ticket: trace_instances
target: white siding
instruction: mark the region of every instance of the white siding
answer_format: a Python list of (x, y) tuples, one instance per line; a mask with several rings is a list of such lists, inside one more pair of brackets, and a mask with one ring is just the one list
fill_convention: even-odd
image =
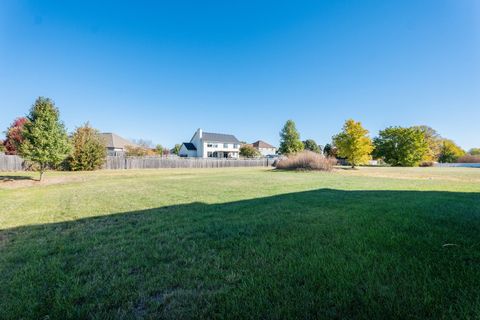
[[(198, 157), (206, 157), (206, 153), (204, 151), (203, 144), (200, 138), (200, 133), (198, 129), (190, 141), (190, 142), (194, 144), (197, 149), (196, 156)], [(204, 155), (205, 153), (205, 156)]]
[[(226, 147), (225, 148), (224, 143), (216, 142), (212, 142), (204, 141), (203, 144), (203, 157), (206, 158), (208, 157), (208, 152), (232, 152), (232, 158), (238, 158), (239, 154), (238, 156), (240, 146), (238, 143), (235, 148), (233, 143), (228, 143)], [(207, 145), (212, 144), (212, 147)]]
[(188, 150), (183, 143), (182, 145), (179, 152), (179, 156), (184, 157), (197, 157), (197, 151), (193, 150)]
[(275, 155), (276, 153), (276, 148), (260, 148), (258, 149), (262, 156)]
[[(202, 136), (203, 136), (202, 130), (198, 129), (195, 133), (190, 142), (194, 144), (197, 150), (195, 156), (197, 157), (208, 158), (208, 152), (230, 152), (233, 158), (238, 158), (239, 154), (240, 144), (236, 144), (236, 148), (234, 143), (229, 143), (225, 146), (223, 142), (215, 142), (205, 141)], [(212, 144), (213, 146), (208, 147), (209, 144)]]

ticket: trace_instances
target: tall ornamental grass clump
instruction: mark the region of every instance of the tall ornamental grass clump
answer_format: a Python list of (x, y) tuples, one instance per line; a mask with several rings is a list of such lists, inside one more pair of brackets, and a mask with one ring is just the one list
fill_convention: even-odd
[(480, 156), (469, 155), (465, 155), (461, 157), (460, 157), (455, 161), (458, 163), (480, 163)]
[(338, 161), (334, 158), (328, 158), (321, 155), (317, 153), (310, 151), (305, 151), (290, 155), (286, 158), (279, 160), (276, 164), (276, 169), (289, 170), (310, 170), (327, 171), (331, 171)]

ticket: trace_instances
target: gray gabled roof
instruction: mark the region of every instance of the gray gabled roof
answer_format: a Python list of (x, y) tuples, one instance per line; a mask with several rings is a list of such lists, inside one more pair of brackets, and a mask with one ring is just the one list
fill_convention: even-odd
[(194, 144), (193, 143), (189, 143), (185, 142), (183, 144), (186, 148), (186, 149), (191, 151), (195, 151), (197, 150)]
[(213, 133), (203, 132), (202, 135), (202, 140), (209, 142), (230, 143), (236, 144), (240, 144), (240, 142), (234, 135), (224, 134)]
[(113, 133), (102, 133), (100, 134), (103, 139), (105, 143), (107, 148), (124, 149), (128, 146), (135, 147), (139, 147), (138, 145), (127, 140)]

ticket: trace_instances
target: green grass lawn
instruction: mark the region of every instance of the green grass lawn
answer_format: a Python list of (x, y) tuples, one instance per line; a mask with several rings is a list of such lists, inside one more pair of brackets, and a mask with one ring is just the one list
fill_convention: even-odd
[(47, 173), (45, 182), (39, 183), (28, 179), (28, 173), (0, 174), (0, 319), (135, 318), (239, 318), (426, 319), (480, 319), (480, 169), (456, 168), (365, 168), (356, 171), (339, 169), (331, 173), (281, 172), (262, 168), (226, 169), (107, 171), (84, 173)]

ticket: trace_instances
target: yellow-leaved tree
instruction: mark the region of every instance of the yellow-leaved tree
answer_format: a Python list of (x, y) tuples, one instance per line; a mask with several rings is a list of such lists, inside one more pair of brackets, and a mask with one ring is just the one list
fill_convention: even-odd
[(354, 168), (359, 165), (367, 163), (371, 158), (371, 154), (373, 150), (373, 145), (372, 141), (368, 135), (368, 130), (364, 129), (360, 123), (351, 119), (346, 121), (341, 132), (332, 138), (334, 144), (338, 151), (338, 156), (347, 159), (351, 166)]

